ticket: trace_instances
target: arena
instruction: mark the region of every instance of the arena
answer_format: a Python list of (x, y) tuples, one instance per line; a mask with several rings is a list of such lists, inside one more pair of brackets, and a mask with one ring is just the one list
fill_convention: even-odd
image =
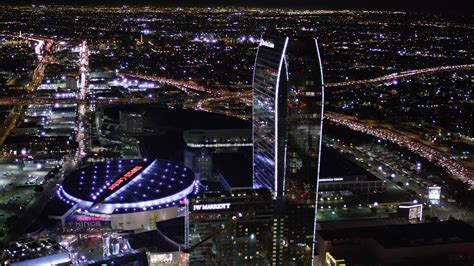
[(171, 219), (177, 216), (178, 206), (187, 196), (198, 191), (199, 183), (192, 171), (185, 167), (173, 164), (169, 161), (159, 160), (149, 161), (145, 160), (128, 160), (108, 161), (87, 166), (78, 170), (67, 177), (57, 191), (57, 198), (69, 206), (67, 211), (60, 217), (63, 222), (76, 227), (84, 227), (83, 223), (100, 227), (110, 227), (114, 229), (132, 229), (152, 227), (156, 221)]

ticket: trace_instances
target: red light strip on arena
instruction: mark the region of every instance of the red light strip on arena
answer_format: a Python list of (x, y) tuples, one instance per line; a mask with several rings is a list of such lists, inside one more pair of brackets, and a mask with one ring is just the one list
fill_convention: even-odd
[(132, 177), (132, 176), (143, 168), (143, 166), (135, 166), (130, 170), (118, 179), (112, 184), (107, 188), (107, 189), (112, 191), (116, 189), (121, 183), (125, 182), (128, 178)]
[(106, 219), (101, 217), (78, 217), (77, 216), (76, 221), (106, 221)]

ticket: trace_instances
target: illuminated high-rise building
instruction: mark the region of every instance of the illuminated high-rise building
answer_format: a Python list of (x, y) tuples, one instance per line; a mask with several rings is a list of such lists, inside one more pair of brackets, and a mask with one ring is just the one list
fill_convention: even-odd
[(287, 110), (286, 102), (288, 89), (287, 85), (288, 79), (287, 63), (285, 58), (289, 37), (281, 38), (267, 38), (265, 35), (261, 40), (255, 63), (253, 79), (253, 129), (254, 145), (253, 160), (254, 188), (268, 188), (273, 191), (276, 195), (283, 195), (285, 172), (284, 174), (285, 165), (286, 127), (285, 122)]
[(273, 37), (264, 35), (261, 40), (256, 57), (253, 79), (253, 129), (254, 145), (253, 158), (254, 188), (268, 188), (273, 191), (276, 197), (283, 197), (288, 189), (286, 185), (287, 178), (295, 179), (315, 185), (319, 174), (319, 156), (322, 126), (322, 116), (324, 96), (323, 87), (322, 70), (317, 39), (291, 39), (287, 37)]
[(287, 225), (301, 222), (292, 220), (284, 209), (285, 201), (292, 205), (304, 202), (315, 202), (313, 216), (313, 228), (307, 228), (308, 235), (313, 235), (311, 242), (305, 242), (305, 237), (297, 244), (309, 245), (314, 251), (314, 236), (315, 232), (320, 158), (323, 113), (324, 107), (324, 85), (318, 40), (314, 38), (303, 38), (275, 37), (267, 35), (263, 35), (260, 41), (254, 68), (253, 83), (253, 188), (267, 188), (271, 190), (278, 205), (272, 227), (273, 245), (271, 265), (279, 265), (288, 259), (289, 245), (289, 237), (292, 233)]

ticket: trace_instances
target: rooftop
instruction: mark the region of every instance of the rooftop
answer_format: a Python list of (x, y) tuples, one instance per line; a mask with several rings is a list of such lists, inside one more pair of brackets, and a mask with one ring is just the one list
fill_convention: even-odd
[[(193, 192), (195, 178), (193, 173), (185, 167), (173, 164), (167, 161), (155, 160), (150, 163), (143, 164), (143, 160), (120, 160), (93, 164), (80, 169), (68, 176), (63, 182), (62, 187), (58, 192), (59, 197), (72, 205), (77, 203), (84, 205), (109, 205), (129, 211), (128, 208), (135, 211), (148, 207), (166, 207), (182, 198), (182, 193)], [(116, 208), (115, 212), (120, 211)]]
[(213, 154), (213, 160), (216, 166), (216, 167), (227, 183), (231, 188), (252, 188), (253, 184), (251, 154), (248, 155), (243, 153), (230, 153), (226, 154)]
[(387, 249), (394, 248), (441, 245), (442, 244), (465, 243), (474, 242), (474, 227), (471, 226), (461, 221), (452, 220), (448, 221), (432, 223), (383, 225), (379, 226), (360, 227), (355, 230), (351, 228), (323, 229), (316, 233), (325, 240), (329, 240), (355, 238), (372, 238), (377, 241), (380, 245)]

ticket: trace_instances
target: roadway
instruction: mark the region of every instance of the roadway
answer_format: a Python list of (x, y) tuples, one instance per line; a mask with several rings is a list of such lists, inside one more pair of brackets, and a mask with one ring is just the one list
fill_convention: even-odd
[(370, 144), (355, 146), (342, 144), (326, 138), (326, 142), (330, 143), (335, 149), (343, 151), (344, 153), (351, 154), (354, 158), (354, 162), (389, 184), (393, 184), (393, 187), (401, 191), (414, 191), (414, 197), (426, 203), (425, 206), (430, 208), (430, 216), (435, 216), (442, 220), (447, 220), (451, 216), (469, 223), (474, 223), (474, 214), (471, 214), (464, 208), (457, 203), (448, 202), (442, 197), (438, 205), (432, 204), (427, 196), (428, 192), (428, 187), (435, 185), (442, 187), (442, 193), (447, 195), (451, 194), (451, 188), (447, 185), (441, 182), (435, 184), (423, 174), (418, 173), (414, 170), (415, 166), (415, 162), (409, 162), (406, 158), (398, 157), (393, 157), (393, 151), (379, 144)]
[[(408, 138), (401, 133), (387, 128), (377, 128), (363, 123), (352, 117), (345, 116), (335, 113), (326, 112), (325, 119), (334, 123), (348, 127), (353, 130), (359, 131), (379, 138), (388, 140), (394, 143), (407, 148), (411, 151), (442, 167), (446, 172), (469, 185), (471, 189), (474, 189), (474, 178), (469, 171), (458, 163), (450, 159), (448, 154), (445, 154), (426, 145), (415, 141)], [(196, 103), (195, 109), (248, 119), (250, 116), (238, 114), (233, 114), (229, 111), (216, 110), (210, 106), (214, 103), (236, 99), (244, 100), (251, 96), (251, 92), (241, 92), (233, 93), (220, 90), (214, 90), (189, 81), (181, 81), (163, 77), (128, 73), (119, 73), (118, 76), (148, 80), (177, 87), (189, 94), (193, 91), (206, 93), (215, 97), (202, 100)], [(94, 99), (93, 102), (87, 97), (86, 85), (84, 85), (84, 89), (80, 89), (79, 96), (75, 99), (51, 99), (27, 97), (0, 99), (0, 104), (16, 104), (20, 105), (31, 104), (72, 103), (79, 103), (80, 106), (90, 106), (90, 104), (116, 104), (139, 103), (153, 103), (158, 99), (152, 98), (110, 99)], [(335, 83), (329, 83), (325, 84), (325, 88), (331, 88), (380, 83), (403, 79), (418, 76), (429, 75), (439, 73), (474, 69), (474, 64), (464, 64), (466, 65), (443, 66), (404, 71), (394, 73), (371, 79), (359, 80)], [(33, 77), (32, 88), (35, 88), (34, 84), (39, 84), (44, 74), (44, 67), (40, 67), (43, 62), (48, 62), (48, 55), (52, 46), (52, 40), (46, 39), (45, 55), (42, 61), (35, 71)], [(5, 137), (14, 126), (18, 117), (18, 107), (16, 112), (10, 115), (12, 118), (6, 120), (13, 124), (5, 124), (3, 129), (0, 133), (0, 142)], [(83, 56), (89, 52), (82, 52), (80, 60), (81, 65), (80, 69), (81, 79), (81, 84), (86, 84), (86, 70), (88, 66), (88, 58)], [(82, 48), (86, 49), (84, 43)]]
[[(469, 189), (474, 189), (474, 176), (469, 170), (457, 162), (451, 159), (449, 155), (418, 140), (408, 136), (404, 133), (393, 129), (385, 125), (385, 127), (378, 127), (372, 123), (371, 124), (360, 121), (356, 118), (326, 111), (324, 119), (333, 123), (347, 127), (353, 130), (361, 132), (386, 140), (390, 141), (417, 154), (439, 166), (443, 169), (451, 176), (469, 185)], [(415, 76), (419, 76), (453, 71), (470, 70), (474, 69), (474, 64), (463, 65), (447, 66), (428, 68), (399, 72), (372, 79), (351, 81), (347, 82), (325, 84), (325, 88), (329, 88), (387, 82)], [(220, 101), (224, 101), (237, 98), (246, 99), (252, 94), (246, 93), (231, 94), (229, 93), (224, 96), (199, 101), (196, 106), (196, 109), (226, 115), (231, 115), (245, 119), (251, 119), (250, 115), (245, 116), (238, 114), (233, 114), (228, 111), (225, 111), (211, 107), (212, 104)]]
[(182, 90), (188, 94), (192, 91), (202, 92), (210, 94), (216, 96), (221, 95), (222, 92), (218, 90), (213, 90), (204, 86), (195, 83), (190, 81), (182, 81), (164, 77), (149, 75), (136, 74), (128, 73), (118, 73), (118, 76), (124, 77), (135, 78), (139, 79), (152, 81), (176, 87)]
[(338, 125), (344, 126), (352, 130), (371, 135), (380, 139), (389, 141), (399, 146), (403, 147), (420, 156), (440, 167), (452, 177), (459, 180), (468, 185), (470, 190), (474, 189), (474, 175), (467, 169), (454, 160), (450, 159), (450, 156), (429, 146), (411, 139), (401, 132), (368, 124), (353, 117), (330, 112), (326, 112), (324, 115), (326, 120)]
[(383, 76), (375, 78), (369, 79), (348, 81), (344, 82), (330, 83), (325, 83), (325, 88), (343, 87), (359, 85), (364, 85), (378, 83), (384, 83), (392, 81), (404, 79), (417, 76), (421, 76), (435, 74), (439, 73), (448, 72), (467, 70), (474, 70), (474, 64), (463, 64), (465, 65), (444, 66), (427, 68), (398, 72)]
[[(81, 163), (82, 159), (87, 155), (87, 148), (88, 140), (87, 131), (90, 125), (91, 102), (83, 102), (77, 105), (77, 128), (76, 141), (78, 144), (78, 148), (75, 152), (75, 154), (73, 157), (73, 165), (75, 166)], [(84, 101), (89, 94), (89, 52), (87, 44), (87, 41), (84, 40), (80, 48), (79, 69), (80, 81), (80, 85), (79, 90), (77, 94), (77, 100)]]
[[(235, 93), (227, 92), (221, 89), (214, 90), (190, 81), (182, 81), (169, 78), (151, 75), (147, 75), (127, 73), (118, 73), (118, 76), (152, 81), (177, 87), (189, 95), (193, 91), (209, 94), (219, 98), (211, 98), (202, 100), (197, 103), (196, 109), (204, 111), (219, 112), (217, 110), (210, 110), (205, 107), (213, 103), (241, 97), (241, 94), (247, 94), (244, 92), (239, 92)], [(420, 69), (394, 73), (377, 78), (333, 83), (326, 83), (324, 88), (332, 88), (371, 84), (388, 82), (418, 76), (429, 75), (446, 72), (469, 70), (474, 70), (474, 64), (466, 64), (464, 65), (445, 66)], [(0, 105), (6, 105), (19, 104), (23, 105), (30, 104), (48, 104), (61, 103), (70, 104), (74, 103), (83, 104), (88, 104), (90, 100), (84, 94), (77, 99), (57, 99), (32, 97), (28, 95), (21, 97), (0, 98)], [(159, 102), (159, 99), (149, 98), (136, 98), (126, 99), (105, 98), (94, 100), (93, 104), (148, 104)], [(32, 87), (41, 80), (41, 74), (33, 75)], [(38, 73), (44, 73), (43, 65), (41, 62), (35, 71)], [(48, 62), (48, 57), (46, 57), (44, 64)], [(243, 99), (249, 95), (243, 95)], [(220, 112), (228, 115), (232, 115), (224, 112)], [(49, 46), (47, 41), (47, 47)]]
[(12, 97), (0, 98), (0, 105), (25, 105), (34, 104), (38, 105), (45, 104), (82, 104), (89, 105), (87, 104), (110, 105), (139, 104), (151, 104), (159, 102), (162, 102), (162, 100), (156, 97), (144, 97), (122, 98), (105, 98), (91, 99), (87, 98), (83, 99), (77, 98), (51, 98), (35, 97), (31, 95), (27, 95), (24, 97)]
[(232, 100), (236, 100), (237, 99), (243, 102), (245, 102), (251, 104), (251, 99), (250, 102), (246, 101), (248, 98), (252, 96), (252, 92), (247, 91), (247, 92), (228, 93), (224, 96), (222, 96), (215, 98), (209, 98), (201, 100), (197, 103), (195, 109), (202, 111), (211, 112), (225, 115), (230, 116), (234, 116), (238, 117), (242, 119), (250, 119), (251, 115), (232, 114), (230, 111), (223, 111), (218, 109), (212, 108), (211, 107), (212, 104), (224, 101)]
[[(42, 50), (43, 54), (38, 65), (35, 69), (32, 74), (32, 79), (26, 87), (27, 94), (32, 94), (41, 84), (43, 80), (46, 67), (50, 61), (50, 55), (52, 52), (53, 42), (50, 38), (46, 42), (46, 44)], [(0, 145), (2, 145), (7, 137), (10, 133), (16, 126), (18, 120), (23, 114), (23, 109), (24, 103), (18, 103), (14, 101), (7, 101), (11, 98), (6, 98), (5, 105), (15, 105), (5, 120), (3, 124), (2, 128), (0, 128)]]
[[(50, 180), (43, 185), (44, 189), (41, 194), (35, 197), (25, 206), (24, 210), (18, 218), (17, 223), (21, 225), (21, 227), (15, 226), (11, 226), (5, 233), (5, 237), (1, 240), (4, 244), (19, 237), (34, 221), (35, 217), (38, 217), (46, 205), (50, 196), (56, 189), (56, 183)], [(26, 94), (31, 96), (42, 83), (46, 67), (51, 61), (51, 56), (53, 52), (52, 48), (54, 43), (51, 39), (46, 39), (44, 49), (42, 47), (42, 55), (39, 63), (32, 74), (32, 79), (26, 87)], [(0, 130), (0, 146), (2, 145), (9, 134), (16, 126), (18, 121), (23, 115), (25, 109), (24, 107), (25, 103), (9, 102), (15, 106), (11, 111)]]
[(12, 130), (15, 128), (19, 118), (20, 118), (23, 113), (23, 105), (15, 105), (7, 117), (4, 121), (2, 128), (0, 130), (0, 147), (4, 142)]

